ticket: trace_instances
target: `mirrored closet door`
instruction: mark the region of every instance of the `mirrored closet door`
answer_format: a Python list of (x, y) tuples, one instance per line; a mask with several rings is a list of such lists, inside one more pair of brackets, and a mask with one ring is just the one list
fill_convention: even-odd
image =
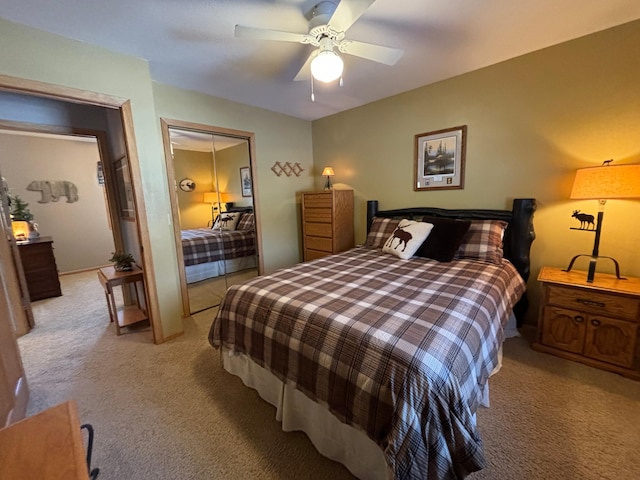
[(248, 133), (169, 120), (162, 120), (169, 180), (174, 186), (172, 204), (183, 296), (183, 309), (186, 316), (218, 305), (229, 286), (260, 274), (258, 223), (256, 217), (254, 169), (252, 134)]

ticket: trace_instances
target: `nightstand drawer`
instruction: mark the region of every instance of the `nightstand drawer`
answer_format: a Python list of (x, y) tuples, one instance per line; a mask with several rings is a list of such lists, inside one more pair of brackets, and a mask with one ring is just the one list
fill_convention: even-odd
[(305, 249), (304, 255), (305, 261), (309, 261), (325, 257), (331, 255), (331, 253), (330, 252), (320, 251)]
[(640, 300), (628, 297), (624, 297), (605, 293), (552, 285), (547, 286), (548, 292), (548, 303), (553, 305), (575, 309), (587, 312), (600, 314), (622, 319), (635, 320), (639, 318)]
[(333, 251), (333, 244), (331, 238), (320, 237), (306, 236), (305, 239), (305, 244), (308, 249), (318, 250), (322, 251), (331, 252)]

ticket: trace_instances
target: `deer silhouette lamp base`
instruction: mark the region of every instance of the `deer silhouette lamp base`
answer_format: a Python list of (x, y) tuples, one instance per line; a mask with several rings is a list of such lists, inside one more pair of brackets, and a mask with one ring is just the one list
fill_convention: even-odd
[(620, 270), (619, 263), (614, 258), (606, 256), (599, 256), (599, 246), (601, 230), (604, 214), (602, 207), (598, 214), (597, 221), (595, 230), (584, 230), (587, 231), (594, 232), (595, 236), (593, 250), (591, 255), (587, 254), (580, 254), (573, 257), (565, 271), (570, 272), (575, 261), (581, 257), (590, 257), (590, 258), (587, 276), (587, 282), (592, 283), (594, 279), (597, 260), (603, 258), (609, 259), (614, 263), (616, 276), (618, 279), (625, 280), (626, 278), (620, 276)]

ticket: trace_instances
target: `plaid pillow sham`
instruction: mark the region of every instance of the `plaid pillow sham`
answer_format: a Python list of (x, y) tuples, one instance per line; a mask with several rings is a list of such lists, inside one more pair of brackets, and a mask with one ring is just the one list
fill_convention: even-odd
[(500, 220), (472, 220), (468, 230), (453, 259), (472, 259), (484, 261), (496, 264), (501, 264), (503, 256), (503, 238), (507, 223)]
[(254, 213), (243, 213), (236, 227), (236, 230), (254, 230), (255, 227), (254, 222)]
[(383, 218), (374, 216), (371, 227), (364, 245), (373, 248), (381, 248), (397, 227), (400, 221), (399, 219)]

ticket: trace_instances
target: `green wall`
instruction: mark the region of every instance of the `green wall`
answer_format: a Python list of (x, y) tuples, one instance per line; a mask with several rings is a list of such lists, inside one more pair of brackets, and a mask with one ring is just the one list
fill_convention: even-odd
[[(539, 203), (534, 222), (538, 237), (532, 246), (533, 266), (529, 285), (535, 301), (538, 295), (537, 274), (542, 264), (565, 268), (573, 255), (592, 252), (593, 234), (569, 230), (577, 224), (570, 214), (576, 209), (596, 214), (597, 201), (572, 201), (568, 198), (576, 168), (601, 165), (603, 160), (613, 158), (616, 163), (640, 163), (640, 57), (637, 52), (640, 41), (640, 21), (636, 21), (376, 102), (312, 122), (316, 188), (322, 188), (321, 170), (326, 165), (333, 166), (338, 187), (355, 189), (356, 198), (356, 240), (361, 243), (365, 237), (365, 201), (376, 198), (383, 209), (416, 206), (475, 208), (511, 208), (512, 198), (535, 197)], [(465, 185), (463, 190), (413, 191), (414, 135), (460, 125), (468, 125)], [(640, 276), (640, 256), (636, 253), (640, 240), (640, 201), (610, 201), (607, 205), (599, 253), (618, 258), (625, 274)], [(602, 259), (597, 268), (610, 271), (608, 263)], [(529, 322), (537, 315), (534, 303)], [(575, 267), (586, 269), (586, 263)]]

